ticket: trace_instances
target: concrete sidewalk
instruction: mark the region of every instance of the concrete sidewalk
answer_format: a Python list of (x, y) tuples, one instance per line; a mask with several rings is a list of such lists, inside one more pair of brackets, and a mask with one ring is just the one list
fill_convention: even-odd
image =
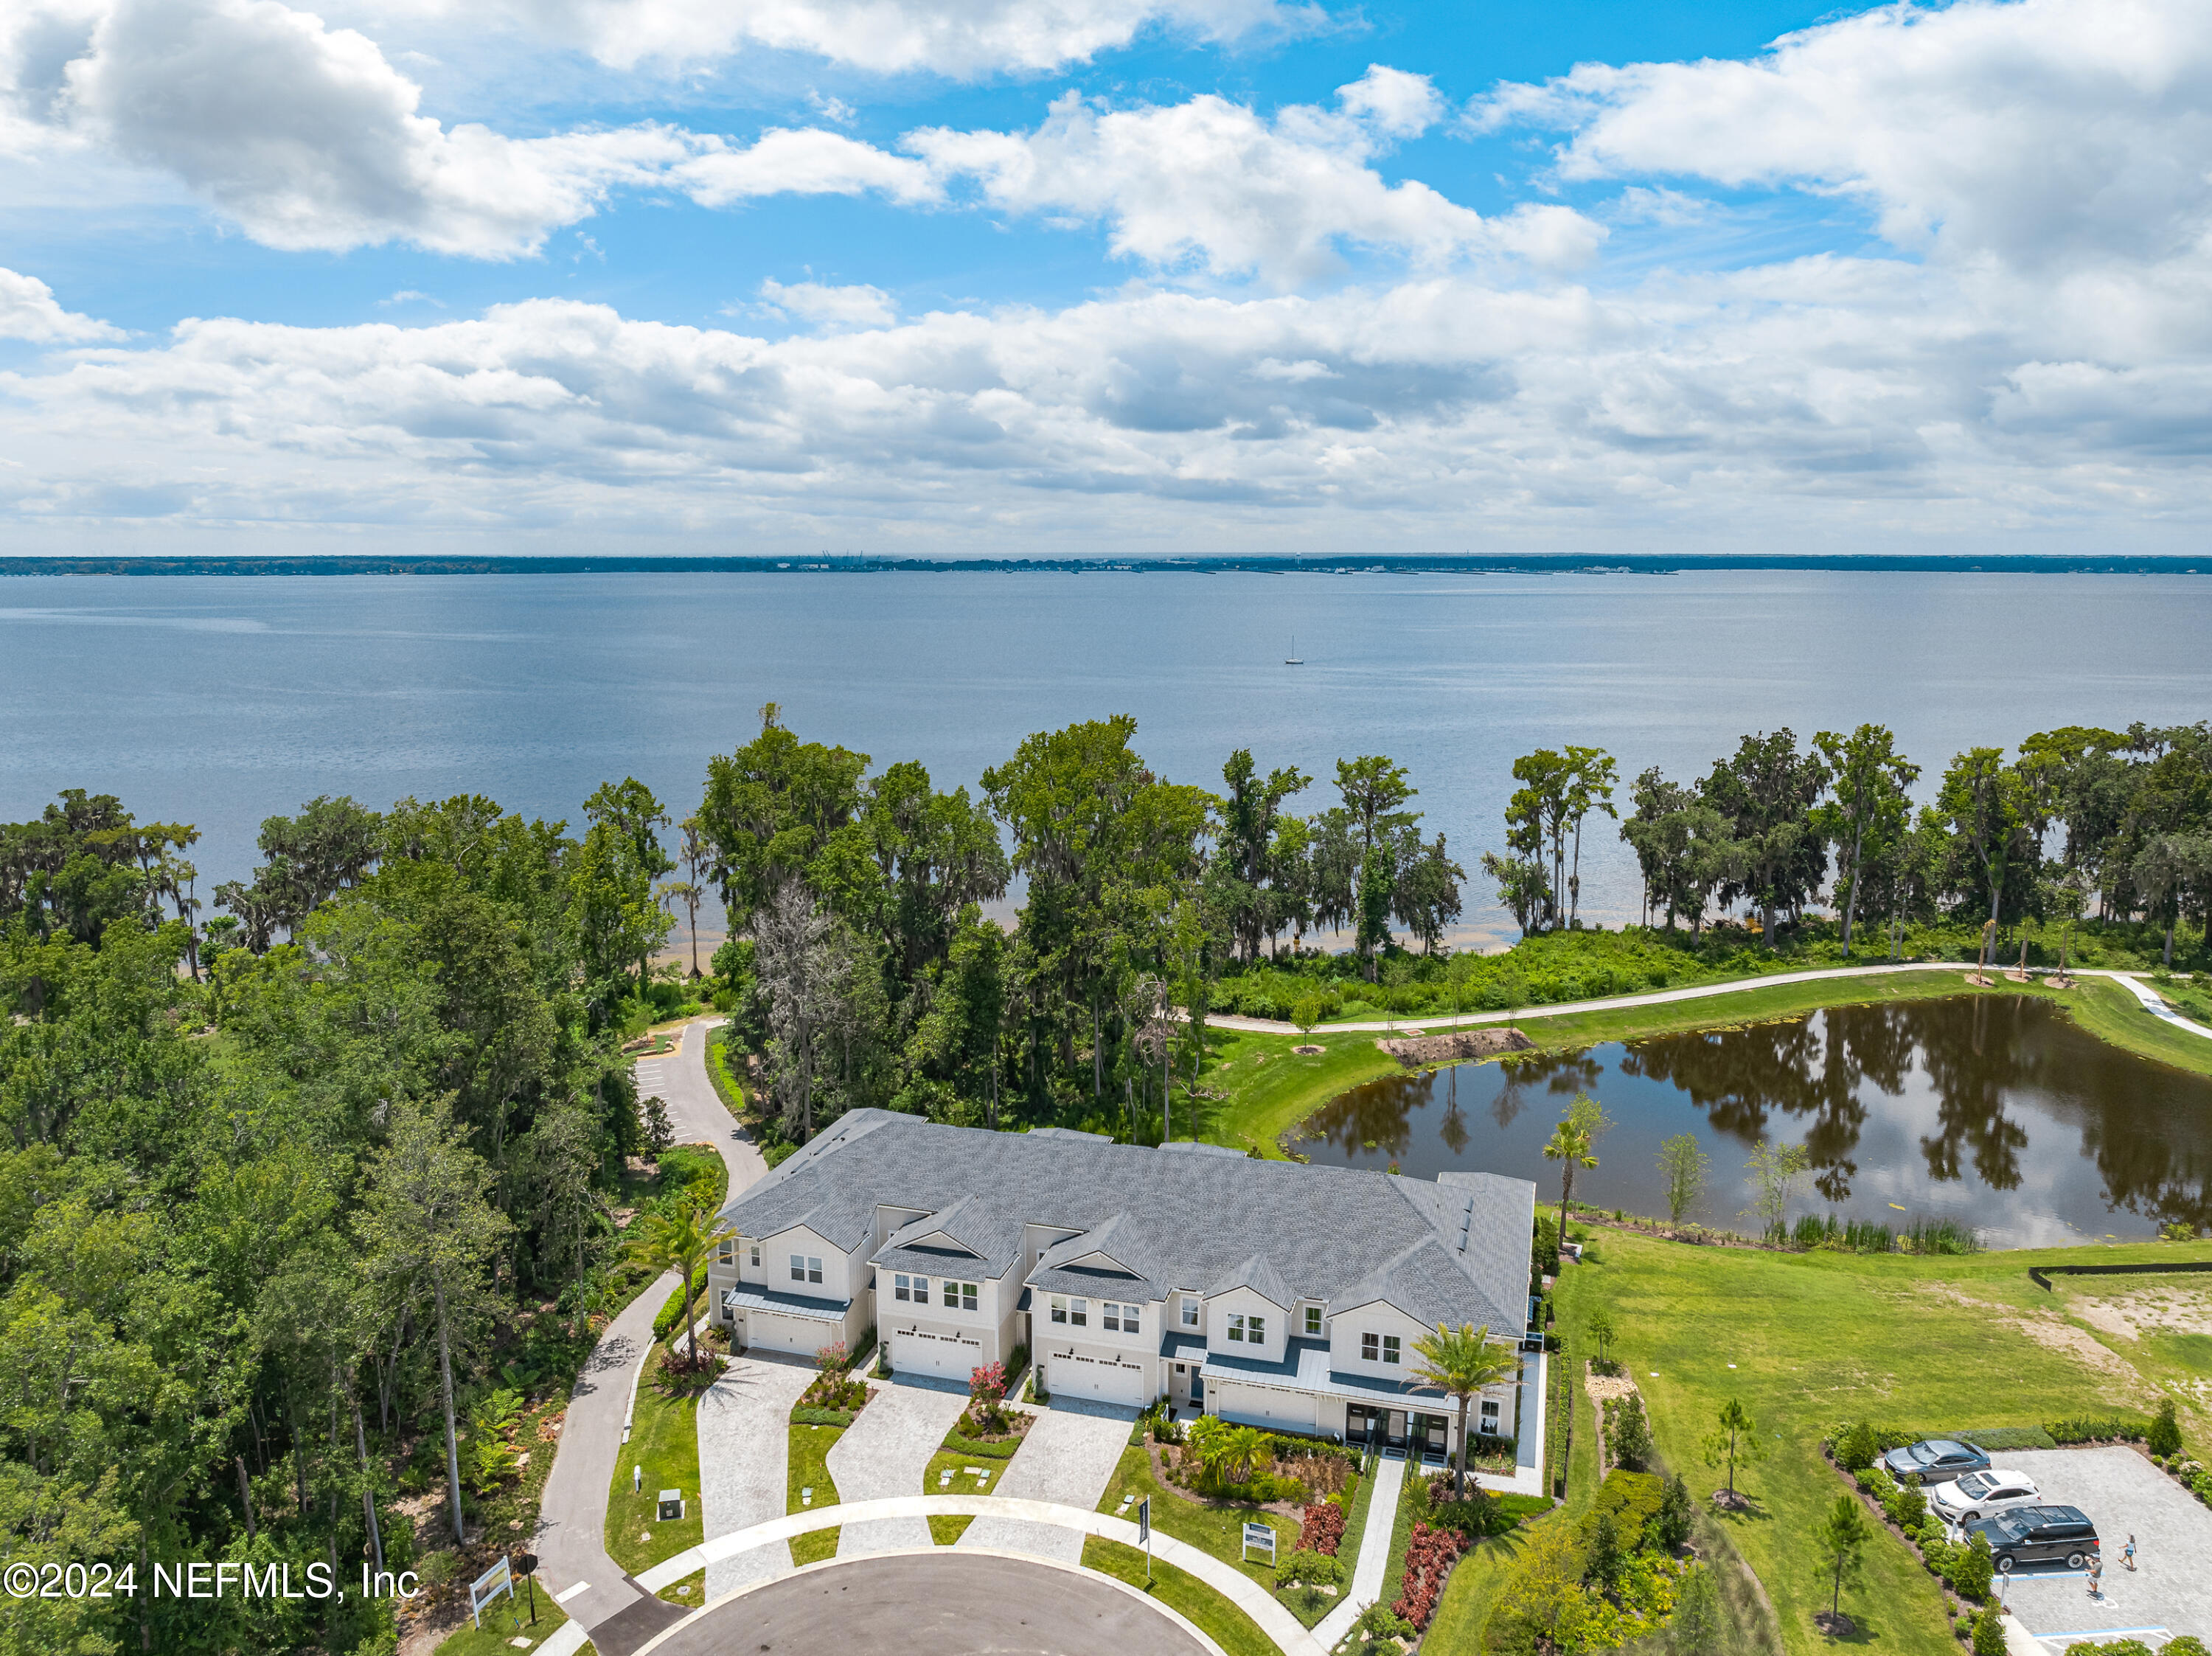
[(1358, 1617), (1381, 1597), (1397, 1512), (1402, 1495), (1407, 1464), (1403, 1460), (1384, 1459), (1378, 1462), (1372, 1474), (1374, 1483), (1369, 1501), (1367, 1522), (1352, 1578), (1342, 1599), (1313, 1629), (1313, 1638), (1332, 1650), (1344, 1637)]

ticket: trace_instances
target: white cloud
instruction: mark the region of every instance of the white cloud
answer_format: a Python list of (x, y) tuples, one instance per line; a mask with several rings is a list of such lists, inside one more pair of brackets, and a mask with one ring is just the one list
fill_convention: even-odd
[(1944, 8), (1895, 3), (1785, 36), (1753, 60), (1582, 66), (1541, 86), (1504, 85), (1476, 105), (1476, 124), (1543, 124), (1569, 130), (1558, 167), (1566, 179), (1645, 174), (1693, 175), (1730, 186), (1802, 185), (1865, 201), (1890, 241), (1959, 261), (1984, 259), (2034, 273), (2119, 258), (2156, 260), (2201, 249), (2212, 215), (2212, 9), (2191, 0), (1960, 0)]
[(779, 313), (821, 325), (852, 327), (885, 327), (896, 319), (897, 309), (883, 289), (865, 284), (839, 286), (808, 282), (786, 285), (770, 278), (761, 282), (759, 292), (763, 306)]
[[(927, 72), (967, 78), (999, 71), (1049, 71), (1127, 45), (1142, 32), (1154, 27), (1219, 43), (1261, 31), (1299, 28), (1317, 21), (1319, 9), (1265, 0), (510, 0), (510, 9), (553, 37), (580, 44), (602, 63), (627, 69), (650, 63), (678, 65), (718, 59), (751, 47), (799, 52), (876, 73)], [(462, 9), (453, 0), (428, 0), (436, 10)]]
[(1048, 118), (1032, 133), (924, 130), (902, 140), (939, 178), (973, 177), (990, 205), (1008, 211), (1106, 220), (1112, 252), (1164, 269), (1194, 265), (1218, 276), (1255, 274), (1285, 290), (1335, 270), (1340, 241), (1386, 249), (1432, 265), (1474, 252), (1503, 251), (1551, 266), (1586, 259), (1605, 232), (1563, 207), (1535, 208), (1507, 222), (1489, 221), (1416, 179), (1389, 185), (1368, 162), (1434, 122), (1441, 106), (1427, 79), (1378, 65), (1340, 91), (1336, 109), (1291, 105), (1269, 119), (1248, 106), (1208, 94), (1172, 106), (1110, 111), (1072, 92), (1054, 101)]
[(534, 251), (550, 230), (587, 216), (614, 187), (647, 184), (702, 146), (686, 133), (652, 124), (516, 140), (472, 123), (448, 127), (417, 112), (421, 88), (393, 68), (368, 38), (270, 0), (27, 0), (0, 21), (0, 143), (25, 154), (88, 147), (174, 177), (259, 240), (279, 248), (336, 251), (399, 240), (444, 252), (500, 258)]
[(721, 208), (750, 197), (780, 194), (860, 194), (874, 190), (907, 206), (932, 202), (941, 197), (941, 187), (926, 164), (822, 129), (769, 130), (750, 146), (740, 149), (714, 148), (673, 168), (670, 177), (703, 207)]
[(0, 337), (45, 343), (121, 339), (120, 331), (104, 321), (64, 310), (45, 282), (0, 267)]

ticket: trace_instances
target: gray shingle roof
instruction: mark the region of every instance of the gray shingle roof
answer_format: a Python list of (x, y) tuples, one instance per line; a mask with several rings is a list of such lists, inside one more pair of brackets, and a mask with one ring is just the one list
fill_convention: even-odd
[(745, 1236), (771, 1236), (801, 1221), (848, 1252), (869, 1240), (879, 1204), (927, 1210), (932, 1216), (900, 1228), (918, 1240), (957, 1204), (960, 1240), (998, 1258), (1018, 1258), (1024, 1223), (1079, 1228), (1084, 1233), (1047, 1251), (1039, 1269), (1054, 1269), (1097, 1249), (1103, 1226), (1109, 1255), (1162, 1294), (1244, 1279), (1282, 1305), (1304, 1296), (1343, 1304), (1347, 1289), (1387, 1279), (1391, 1302), (1422, 1322), (1476, 1322), (1517, 1333), (1524, 1319), (1534, 1184), (1491, 1174), (1445, 1174), (1437, 1184), (1366, 1170), (1160, 1151), (1066, 1132), (1012, 1134), (936, 1125), (920, 1118), (864, 1109), (848, 1113), (727, 1205), (724, 1216)]

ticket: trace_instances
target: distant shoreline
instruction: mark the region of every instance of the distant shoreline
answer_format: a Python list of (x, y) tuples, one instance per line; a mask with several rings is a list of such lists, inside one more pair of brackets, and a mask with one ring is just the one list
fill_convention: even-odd
[(333, 554), (326, 555), (91, 556), (0, 556), (0, 576), (262, 576), (680, 573), (1054, 573), (1470, 574), (1493, 573), (1675, 574), (1716, 571), (1808, 571), (1836, 573), (2212, 574), (2212, 558), (2182, 555), (1875, 554), (1871, 555), (1624, 554), (1601, 557), (1553, 554), (1364, 556), (1196, 556), (1175, 558), (943, 559), (817, 555), (813, 557), (628, 555), (425, 556)]

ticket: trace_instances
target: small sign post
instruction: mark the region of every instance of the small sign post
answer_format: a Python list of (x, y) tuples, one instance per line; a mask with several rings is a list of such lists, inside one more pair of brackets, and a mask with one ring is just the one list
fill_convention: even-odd
[(1140, 1534), (1140, 1542), (1146, 1551), (1147, 1565), (1147, 1586), (1152, 1582), (1151, 1516), (1150, 1496), (1146, 1496), (1138, 1504), (1137, 1516)]
[(535, 1605), (534, 1589), (534, 1575), (538, 1561), (535, 1555), (525, 1553), (516, 1556), (512, 1562), (514, 1571), (524, 1577), (529, 1598), (531, 1613), (530, 1624), (534, 1627), (538, 1617)]
[(1250, 1552), (1255, 1548), (1264, 1551), (1270, 1564), (1276, 1562), (1276, 1535), (1272, 1526), (1263, 1522), (1245, 1521), (1243, 1526), (1243, 1539), (1242, 1556), (1248, 1562)]
[(512, 1609), (513, 1578), (508, 1560), (503, 1556), (498, 1563), (475, 1580), (471, 1586), (471, 1604), (472, 1623), (481, 1629), (481, 1611), (502, 1594), (507, 1597)]

